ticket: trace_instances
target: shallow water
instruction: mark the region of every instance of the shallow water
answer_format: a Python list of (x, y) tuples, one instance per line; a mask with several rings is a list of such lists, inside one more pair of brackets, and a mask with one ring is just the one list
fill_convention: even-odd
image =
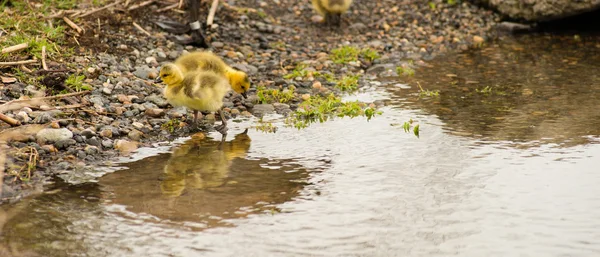
[[(166, 153), (161, 153), (124, 165), (124, 169), (106, 174), (96, 183), (55, 186), (56, 191), (0, 208), (1, 241), (5, 252), (20, 253), (28, 251), (47, 256), (595, 256), (600, 254), (600, 173), (596, 167), (600, 160), (600, 121), (597, 107), (600, 102), (599, 46), (585, 40), (578, 47), (569, 47), (571, 38), (522, 37), (468, 53), (443, 57), (432, 62), (432, 67), (418, 69), (408, 86), (389, 83), (352, 97), (365, 100), (384, 99), (389, 105), (383, 109), (384, 113), (368, 122), (361, 118), (335, 120), (299, 131), (282, 127), (273, 135), (251, 129), (244, 135), (249, 122), (235, 123), (226, 142), (221, 145), (217, 135), (189, 139)], [(410, 119), (416, 120), (421, 128), (420, 138), (405, 132), (400, 125)], [(441, 91), (438, 98), (419, 98), (416, 81), (425, 89)]]

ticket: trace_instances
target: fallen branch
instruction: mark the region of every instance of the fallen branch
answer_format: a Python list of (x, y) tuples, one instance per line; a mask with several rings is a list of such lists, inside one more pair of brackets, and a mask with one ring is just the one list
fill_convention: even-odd
[[(26, 99), (13, 100), (1, 105), (0, 106), (0, 112), (4, 112), (8, 110), (18, 109), (27, 106), (26, 104), (29, 103), (33, 102), (37, 102), (41, 103), (35, 105), (41, 105), (42, 100), (46, 100), (62, 98), (66, 97), (73, 96), (81, 95), (90, 93), (92, 91), (82, 91), (80, 92), (70, 93), (66, 94), (62, 94), (53, 96), (41, 97)], [(11, 105), (15, 105), (18, 107), (11, 108)]]
[(42, 60), (42, 64), (43, 70), (48, 70), (48, 68), (46, 62), (46, 46), (42, 46), (41, 55)]
[(170, 5), (163, 8), (161, 8), (155, 11), (156, 12), (158, 13), (166, 11), (177, 7), (179, 5), (176, 3), (171, 5)]
[(10, 53), (13, 52), (25, 49), (29, 46), (28, 43), (24, 43), (20, 44), (4, 48), (1, 51), (2, 54)]
[(0, 66), (10, 66), (21, 65), (35, 63), (38, 61), (36, 60), (26, 60), (24, 61), (5, 62), (0, 62)]
[(12, 126), (16, 126), (21, 125), (20, 121), (17, 120), (7, 116), (1, 113), (0, 114), (0, 120), (1, 120)]
[(152, 4), (155, 1), (153, 0), (150, 0), (146, 1), (136, 5), (134, 5), (128, 8), (128, 11), (131, 11), (139, 8), (142, 7)]
[(181, 9), (182, 9), (184, 1), (185, 0), (180, 0), (179, 3), (179, 4), (178, 8)]
[(84, 30), (68, 18), (67, 17), (63, 17), (63, 19), (69, 26), (77, 31), (77, 32), (81, 34), (83, 31)]
[(24, 65), (20, 65), (19, 68), (20, 69), (27, 73), (32, 73), (32, 70), (28, 68)]
[(107, 5), (100, 8), (95, 9), (87, 12), (79, 16), (81, 18), (88, 16), (95, 13), (112, 7), (116, 5), (121, 3), (121, 1), (117, 1), (115, 2)]
[(214, 18), (219, 2), (219, 0), (213, 0), (207, 19), (207, 27), (210, 27), (213, 23)]
[(133, 26), (137, 29), (144, 33), (145, 34), (150, 37), (153, 35), (144, 29), (139, 25), (135, 22), (133, 22)]

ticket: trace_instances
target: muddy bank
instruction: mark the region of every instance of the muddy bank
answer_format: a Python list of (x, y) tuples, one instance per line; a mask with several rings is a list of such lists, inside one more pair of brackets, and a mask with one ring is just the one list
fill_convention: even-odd
[[(171, 108), (161, 95), (161, 88), (152, 82), (161, 64), (176, 59), (181, 53), (197, 49), (176, 43), (174, 36), (159, 29), (152, 21), (159, 20), (184, 20), (184, 16), (175, 9), (157, 12), (165, 4), (154, 4), (129, 11), (127, 6), (117, 5), (76, 20), (85, 31), (82, 35), (66, 38), (65, 44), (72, 46), (72, 54), (54, 54), (48, 61), (49, 70), (67, 70), (48, 74), (34, 72), (42, 67), (36, 64), (29, 66), (34, 73), (16, 76), (16, 69), (1, 68), (2, 76), (18, 78), (0, 83), (0, 104), (26, 96), (41, 96), (61, 92), (63, 83), (71, 75), (82, 76), (79, 84), (89, 87), (63, 92), (75, 95), (46, 100), (38, 105), (12, 108), (3, 113), (22, 124), (11, 129), (8, 124), (0, 123), (0, 131), (7, 142), (7, 156), (2, 165), (6, 167), (1, 202), (17, 200), (31, 192), (41, 191), (43, 183), (55, 175), (67, 174), (75, 169), (84, 169), (107, 163), (140, 147), (199, 132), (188, 128), (188, 111)], [(248, 1), (237, 1), (235, 6), (220, 6), (215, 19), (216, 25), (207, 30), (212, 50), (234, 67), (248, 72), (253, 82), (253, 89), (248, 100), (234, 93), (227, 96), (224, 107), (227, 118), (242, 120), (272, 112), (287, 115), (297, 109), (300, 104), (311, 96), (346, 93), (336, 84), (347, 75), (368, 74), (357, 79), (357, 87), (371, 86), (368, 79), (373, 75), (395, 75), (397, 66), (423, 65), (437, 55), (450, 51), (462, 50), (484, 42), (492, 36), (497, 17), (491, 12), (466, 3), (450, 5), (445, 3), (381, 1), (374, 2), (356, 1), (338, 29), (324, 27), (314, 22), (316, 15), (307, 1), (281, 1), (271, 3)], [(275, 89), (290, 96), (286, 101), (267, 99), (256, 92)], [(211, 130), (214, 122), (220, 123), (213, 114), (205, 114), (201, 131)], [(348, 60), (339, 61), (339, 54), (344, 55), (354, 49), (360, 53)], [(149, 36), (132, 26), (133, 21), (149, 32)], [(14, 7), (6, 6), (3, 13), (14, 12)], [(100, 7), (79, 6), (88, 11)]]

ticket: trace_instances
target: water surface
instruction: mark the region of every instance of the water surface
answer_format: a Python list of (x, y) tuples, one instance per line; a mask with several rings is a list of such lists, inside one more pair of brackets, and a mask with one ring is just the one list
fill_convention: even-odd
[[(27, 252), (48, 256), (596, 256), (600, 254), (600, 174), (597, 167), (600, 160), (600, 121), (597, 107), (600, 102), (599, 46), (589, 38), (527, 36), (489, 45), (481, 49), (439, 58), (419, 70), (401, 86), (398, 78), (384, 79), (382, 85), (352, 97), (365, 100), (383, 99), (388, 103), (383, 114), (368, 122), (361, 118), (341, 119), (314, 125), (302, 131), (281, 127), (274, 135), (249, 129), (251, 122), (232, 123), (231, 134), (223, 144), (216, 134), (184, 140), (166, 152), (123, 165), (123, 169), (104, 175), (98, 182), (75, 185), (56, 185), (56, 190), (42, 196), (0, 208), (2, 256)], [(412, 118), (422, 127), (420, 138), (405, 132), (400, 125)], [(439, 97), (418, 97), (417, 81), (424, 89), (441, 91)], [(271, 116), (277, 126), (279, 117)]]

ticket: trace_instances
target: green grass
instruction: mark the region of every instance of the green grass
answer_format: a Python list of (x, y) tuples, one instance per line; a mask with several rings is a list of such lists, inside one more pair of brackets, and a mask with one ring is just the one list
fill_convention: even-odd
[(262, 117), (261, 117), (258, 122), (258, 125), (255, 126), (256, 131), (261, 131), (267, 133), (274, 133), (277, 131), (277, 127), (272, 124), (272, 122), (267, 122), (263, 121)]
[(290, 115), (286, 120), (286, 126), (294, 127), (300, 129), (308, 127), (311, 123), (328, 121), (327, 120), (332, 117), (348, 117), (352, 118), (360, 116), (365, 116), (369, 120), (381, 112), (363, 103), (357, 101), (343, 102), (340, 98), (331, 94), (327, 96), (312, 96), (307, 100), (301, 103), (296, 111), (290, 114)]
[(65, 86), (66, 86), (78, 92), (86, 90), (90, 90), (93, 88), (89, 85), (83, 83), (85, 77), (84, 75), (80, 75), (78, 76), (74, 74), (71, 74), (65, 81)]
[(396, 68), (396, 73), (400, 76), (414, 76), (415, 72), (415, 70), (409, 67), (403, 67), (399, 66), (397, 67)]
[(303, 63), (298, 63), (300, 64), (297, 64), (293, 71), (283, 76), (286, 79), (294, 79), (298, 77), (305, 77), (308, 75), (308, 71), (304, 69), (306, 69), (307, 65)]
[(358, 60), (358, 58), (360, 51), (358, 48), (350, 46), (345, 46), (331, 50), (330, 58), (334, 63), (341, 64), (345, 64), (349, 62), (356, 61)]
[(380, 58), (382, 58), (381, 57), (377, 51), (369, 48), (363, 48), (365, 49), (361, 50), (361, 56), (370, 62), (371, 62)]
[(278, 89), (268, 89), (263, 86), (258, 86), (257, 91), (258, 102), (262, 104), (267, 104), (276, 102), (281, 103), (287, 103), (291, 101), (295, 96), (293, 87), (282, 91)]
[(358, 81), (360, 77), (360, 75), (347, 75), (338, 81), (335, 87), (341, 90), (341, 91), (350, 92), (356, 91), (358, 88)]
[(417, 81), (417, 84), (419, 88), (419, 97), (439, 97), (439, 90), (429, 90), (423, 89), (423, 87)]

